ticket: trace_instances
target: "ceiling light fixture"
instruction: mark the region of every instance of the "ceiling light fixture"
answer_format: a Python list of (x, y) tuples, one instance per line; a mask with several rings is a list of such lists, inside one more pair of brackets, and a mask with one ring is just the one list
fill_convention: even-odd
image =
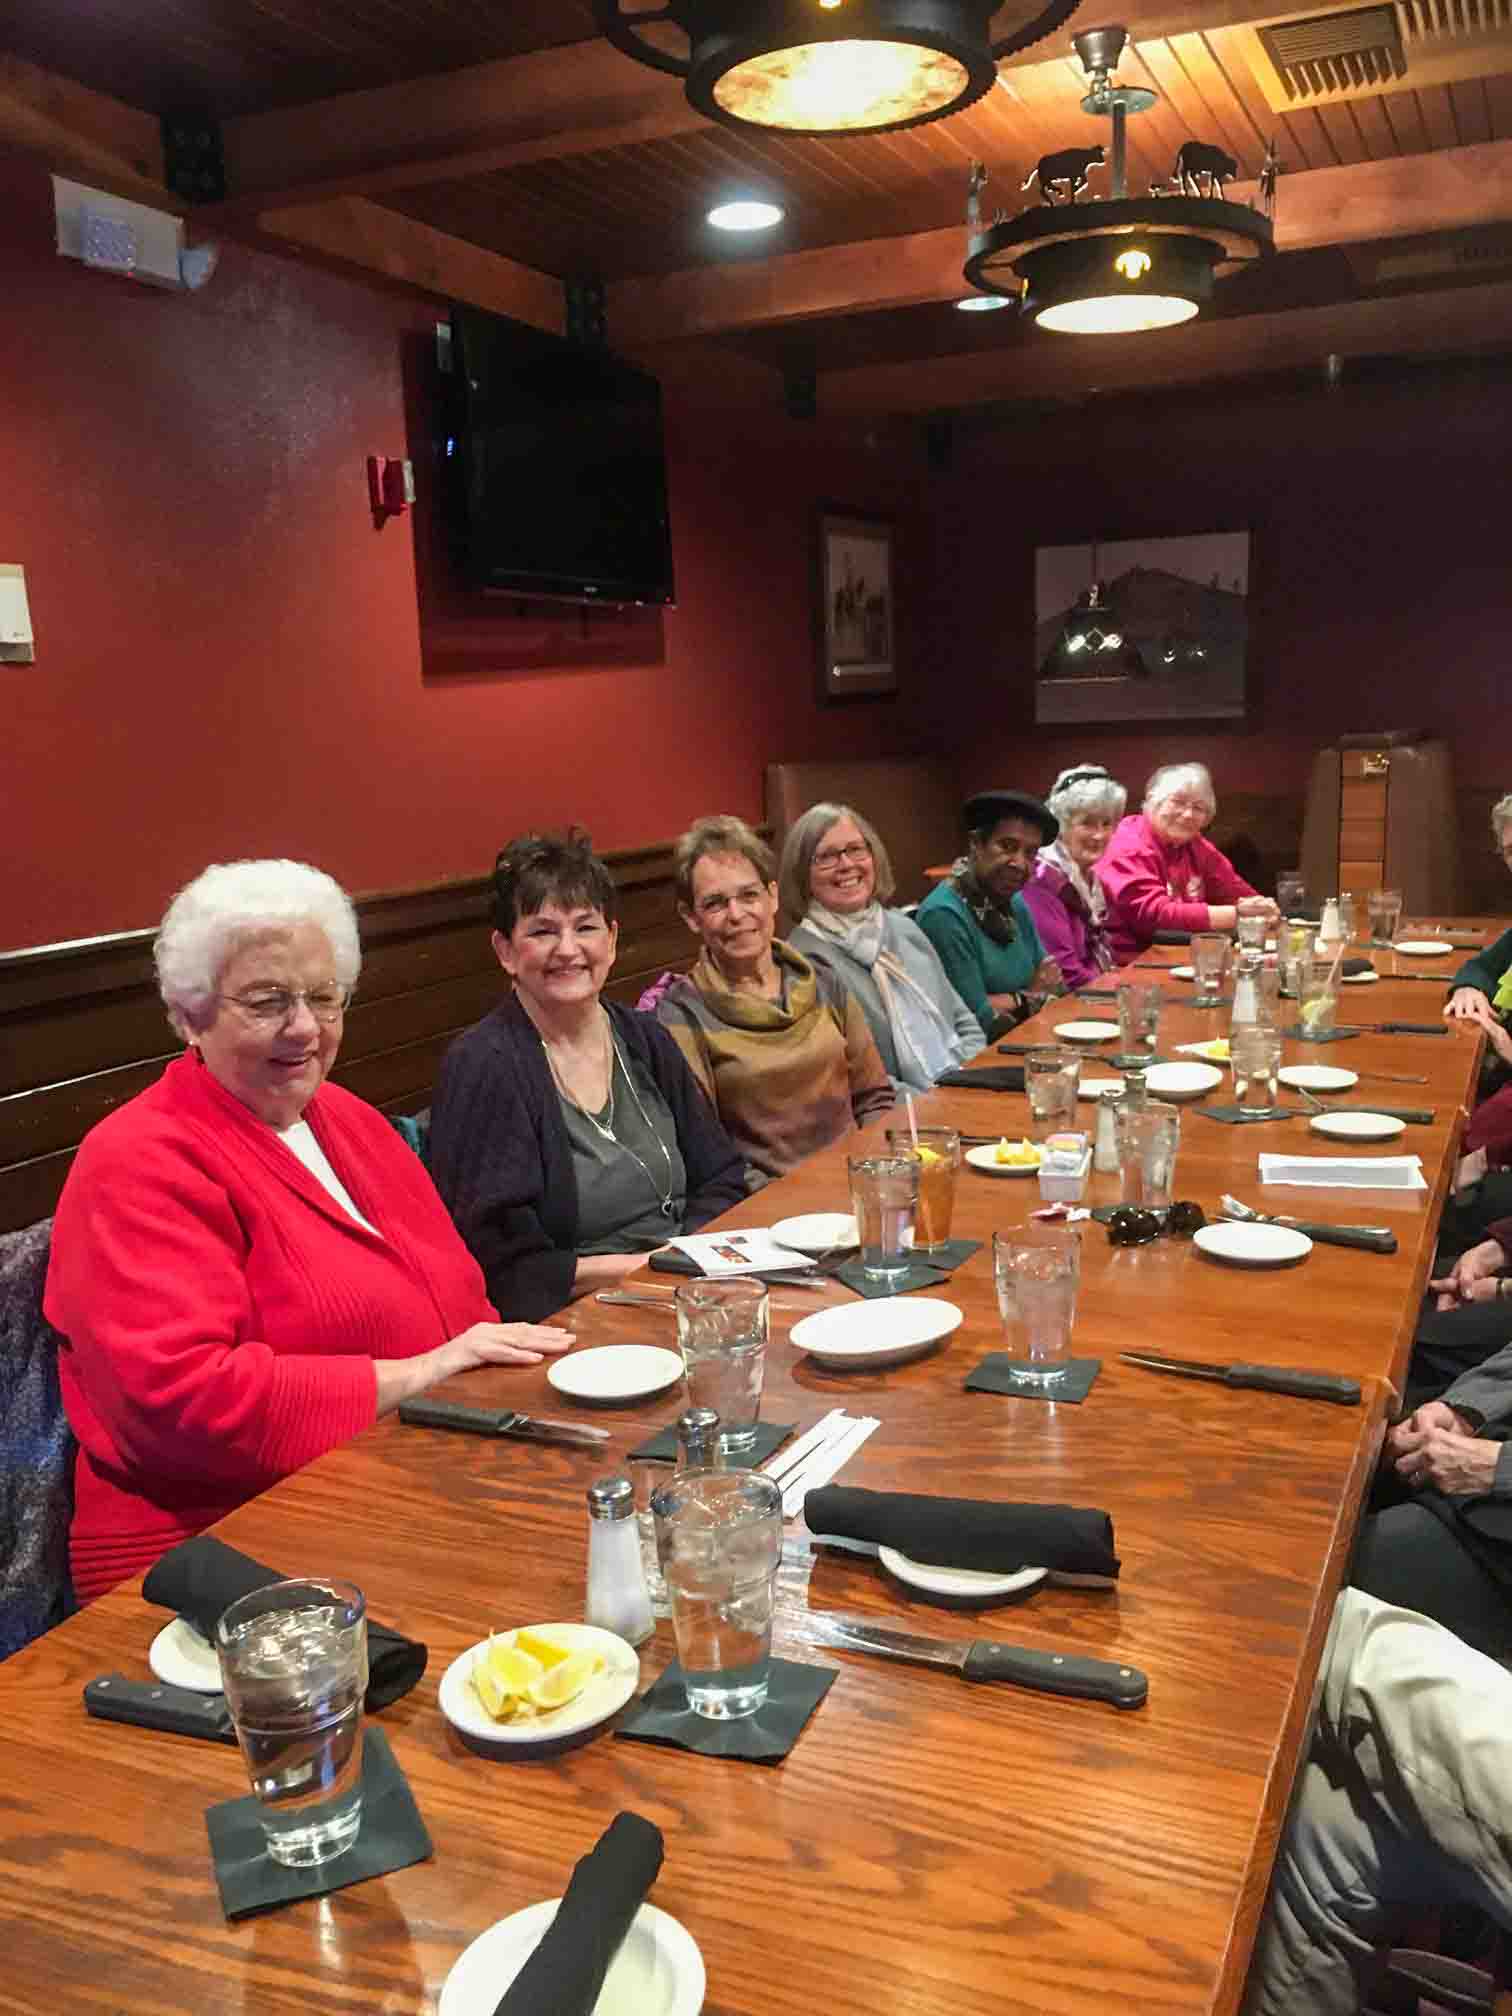
[(737, 199), (714, 206), (707, 213), (707, 222), (718, 229), (733, 232), (745, 232), (769, 229), (782, 221), (784, 213), (780, 206), (766, 201), (753, 199)]
[[(1039, 179), (1041, 203), (972, 233), (964, 275), (974, 287), (1021, 302), (1024, 313), (1051, 331), (1079, 334), (1126, 333), (1172, 327), (1195, 316), (1212, 295), (1215, 273), (1273, 251), (1274, 152), (1268, 153), (1260, 180), (1265, 212), (1224, 199), (1221, 189), (1238, 165), (1219, 149), (1190, 140), (1182, 147), (1167, 190), (1136, 199), (1127, 194), (1126, 120), (1158, 102), (1153, 90), (1118, 84), (1113, 74), (1128, 38), (1125, 28), (1114, 26), (1079, 32), (1072, 42), (1091, 85), (1081, 110), (1111, 122), (1111, 187), (1108, 196), (1078, 201), (1090, 175), (1103, 167), (1104, 148), (1070, 149), (1043, 158), (1029, 180)], [(983, 170), (973, 168), (967, 217), (979, 218)]]
[(978, 294), (957, 299), (953, 305), (959, 312), (982, 313), (1010, 307), (1014, 304), (1007, 296), (999, 295)]
[(975, 102), (993, 86), (998, 61), (1053, 31), (1074, 13), (1080, 0), (832, 0), (668, 0), (659, 5), (637, 5), (635, 0), (594, 0), (595, 21), (609, 40), (634, 59), (683, 79), (690, 104), (724, 125), (820, 136), (893, 131), (943, 117)]

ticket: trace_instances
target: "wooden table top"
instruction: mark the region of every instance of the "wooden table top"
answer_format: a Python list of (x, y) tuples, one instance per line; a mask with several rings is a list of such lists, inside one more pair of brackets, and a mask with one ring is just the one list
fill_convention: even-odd
[[(1270, 1274), (1227, 1271), (1172, 1240), (1117, 1252), (1088, 1224), (1075, 1350), (1104, 1364), (1083, 1405), (965, 1393), (964, 1374), (1001, 1340), (986, 1249), (950, 1278), (965, 1321), (936, 1354), (883, 1373), (826, 1374), (787, 1343), (795, 1314), (851, 1298), (776, 1288), (764, 1416), (807, 1426), (835, 1404), (882, 1419), (842, 1480), (873, 1487), (1100, 1505), (1112, 1513), (1124, 1572), (1115, 1593), (1045, 1588), (1022, 1606), (966, 1617), (912, 1601), (865, 1560), (811, 1549), (800, 1525), (789, 1526), (777, 1644), (782, 1655), (837, 1666), (840, 1676), (788, 1759), (777, 1767), (714, 1760), (607, 1735), (552, 1761), (495, 1763), (464, 1750), (439, 1712), (435, 1688), (449, 1661), (490, 1628), (582, 1615), (587, 1483), (676, 1410), (676, 1395), (597, 1417), (614, 1431), (609, 1459), (382, 1424), (239, 1511), (218, 1529), (228, 1541), (291, 1572), (348, 1573), (367, 1590), (373, 1614), (428, 1641), (432, 1662), (419, 1688), (381, 1717), (435, 1840), (433, 1861), (232, 1926), (222, 1920), (206, 1848), (203, 1809), (246, 1790), (234, 1750), (89, 1721), (79, 1691), (103, 1670), (145, 1677), (147, 1648), (163, 1619), (127, 1584), (6, 1664), (0, 1683), (0, 1875), (11, 1919), (0, 2010), (36, 2012), (429, 2012), (462, 1948), (498, 1918), (560, 1891), (572, 1864), (620, 1808), (637, 1809), (665, 1830), (668, 1856), (652, 1898), (690, 1929), (707, 1963), (709, 2016), (946, 2016), (1230, 2010), (1236, 2005), (1300, 1746), (1328, 1618), (1404, 1355), (1481, 1038), (1464, 1026), (1441, 1038), (1367, 1035), (1321, 1048), (1288, 1044), (1288, 1055), (1428, 1076), (1426, 1087), (1361, 1087), (1438, 1113), (1392, 1146), (1423, 1155), (1427, 1193), (1268, 1191), (1262, 1201), (1306, 1216), (1392, 1223), (1401, 1242), (1394, 1257), (1317, 1246), (1303, 1266)], [(806, 1607), (862, 1610), (951, 1638), (991, 1635), (1133, 1663), (1150, 1675), (1149, 1706), (1129, 1713), (805, 1646), (795, 1635)], [(1353, 1409), (1154, 1375), (1118, 1363), (1116, 1349), (1133, 1344), (1346, 1370), (1369, 1382)], [(1296, 1122), (1227, 1127), (1184, 1117), (1177, 1190), (1212, 1207), (1225, 1187), (1258, 1204), (1258, 1149), (1335, 1150)], [(843, 1156), (852, 1139), (730, 1214), (732, 1225), (845, 1204)], [(1039, 1204), (1037, 1184), (961, 1171), (954, 1231), (983, 1241)], [(974, 1132), (1026, 1131), (1022, 1096), (964, 1090), (932, 1093), (919, 1110)], [(571, 1413), (540, 1371), (476, 1373), (447, 1390), (468, 1403)], [(668, 1316), (588, 1301), (574, 1312), (582, 1342), (672, 1342)], [(1395, 978), (1346, 997), (1362, 1019), (1435, 1020), (1440, 996)], [(1172, 981), (1161, 1047), (1221, 1032), (1224, 1012), (1191, 1010)], [(672, 1655), (669, 1624), (641, 1652), (648, 1682)], [(1057, 1001), (1028, 1035), (1107, 1006)]]

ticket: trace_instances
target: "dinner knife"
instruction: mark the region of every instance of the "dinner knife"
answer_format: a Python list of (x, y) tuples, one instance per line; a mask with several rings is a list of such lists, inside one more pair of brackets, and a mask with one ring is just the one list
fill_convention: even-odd
[(1124, 1351), (1119, 1356), (1125, 1362), (1153, 1371), (1216, 1381), (1234, 1387), (1243, 1387), (1352, 1405), (1359, 1404), (1362, 1389), (1356, 1381), (1332, 1373), (1259, 1364), (1211, 1362), (1137, 1351)]
[(82, 1692), (87, 1713), (97, 1718), (234, 1745), (236, 1738), (230, 1712), (221, 1694), (191, 1691), (162, 1683), (133, 1681), (119, 1673), (110, 1673), (87, 1682)]
[(509, 1409), (489, 1410), (438, 1400), (414, 1399), (401, 1402), (398, 1411), (402, 1423), (487, 1436), (513, 1437), (544, 1443), (596, 1448), (609, 1439), (609, 1430), (534, 1417)]
[(1220, 1215), (1229, 1222), (1274, 1224), (1302, 1233), (1318, 1243), (1388, 1254), (1398, 1251), (1397, 1235), (1388, 1227), (1345, 1225), (1307, 1221), (1289, 1215), (1252, 1213), (1221, 1210)]
[(815, 1631), (811, 1642), (851, 1649), (909, 1663), (953, 1669), (970, 1682), (1000, 1681), (1038, 1691), (1104, 1701), (1123, 1709), (1144, 1706), (1148, 1692), (1148, 1677), (1139, 1669), (1070, 1653), (1056, 1653), (994, 1640), (945, 1641), (909, 1632), (860, 1616), (831, 1612), (810, 1612), (806, 1621)]

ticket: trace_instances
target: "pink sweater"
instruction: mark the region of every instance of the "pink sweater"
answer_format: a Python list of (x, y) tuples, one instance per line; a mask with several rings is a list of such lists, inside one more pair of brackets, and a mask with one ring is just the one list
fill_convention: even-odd
[(1176, 847), (1160, 839), (1143, 812), (1123, 817), (1095, 871), (1108, 896), (1107, 931), (1116, 966), (1126, 964), (1151, 943), (1159, 930), (1194, 932), (1208, 929), (1208, 907), (1230, 905), (1257, 893), (1238, 875), (1222, 852), (1202, 836)]
[(277, 1136), (187, 1054), (169, 1065), (160, 1080), (96, 1126), (80, 1148), (57, 1207), (45, 1301), (46, 1315), (67, 1340), (60, 1366), (65, 1409), (79, 1444), (70, 1550), (76, 1590), (85, 1599), (144, 1569), (163, 1552), (372, 1423), (377, 1412), (374, 1360), (413, 1357), (493, 1315), (481, 1277), (419, 1160), (377, 1111), (338, 1087), (323, 1086), (304, 1113), (334, 1169), (380, 1238), (353, 1221)]

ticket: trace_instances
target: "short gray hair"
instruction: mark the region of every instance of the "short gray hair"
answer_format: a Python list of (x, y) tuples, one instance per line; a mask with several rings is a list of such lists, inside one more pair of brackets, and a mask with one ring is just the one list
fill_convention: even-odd
[(1504, 829), (1512, 822), (1512, 792), (1500, 798), (1491, 810), (1490, 817), (1494, 837), (1498, 846), (1500, 846)]
[(1123, 815), (1127, 802), (1127, 790), (1101, 766), (1090, 764), (1077, 764), (1061, 771), (1045, 801), (1063, 828), (1072, 819), (1094, 813), (1103, 813), (1116, 820)]
[(1203, 798), (1209, 806), (1209, 817), (1216, 815), (1217, 802), (1210, 772), (1202, 763), (1188, 762), (1160, 766), (1151, 776), (1146, 787), (1142, 810), (1148, 813), (1152, 807), (1179, 793)]
[(896, 881), (887, 850), (875, 828), (861, 813), (849, 805), (823, 800), (806, 810), (790, 827), (783, 846), (779, 876), (780, 897), (784, 911), (796, 923), (807, 913), (811, 900), (811, 879), (813, 858), (828, 831), (843, 819), (852, 821), (870, 848), (875, 870), (875, 899), (885, 905), (895, 893)]
[(777, 864), (770, 848), (748, 823), (733, 815), (708, 815), (695, 821), (676, 843), (673, 858), (675, 886), (680, 903), (691, 910), (693, 904), (693, 875), (699, 860), (713, 856), (732, 856), (746, 859), (765, 885), (777, 881)]
[(243, 941), (269, 930), (314, 922), (331, 943), (337, 983), (349, 989), (355, 985), (362, 964), (357, 919), (350, 899), (329, 874), (289, 859), (239, 861), (212, 865), (177, 892), (167, 908), (153, 946), (160, 995), (173, 1028), (187, 1039), (208, 1024), (221, 972)]

